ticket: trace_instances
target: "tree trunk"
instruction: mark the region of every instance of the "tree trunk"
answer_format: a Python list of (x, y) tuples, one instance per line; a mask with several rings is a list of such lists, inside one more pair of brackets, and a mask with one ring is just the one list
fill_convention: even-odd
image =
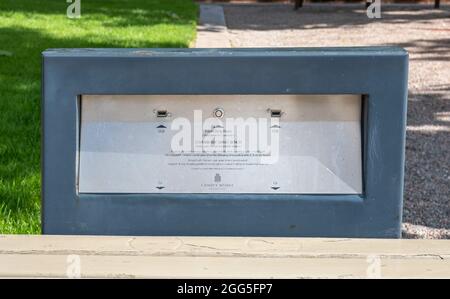
[(301, 7), (303, 6), (303, 0), (295, 0), (295, 5), (294, 9), (296, 10)]
[(435, 0), (435, 3), (434, 8), (437, 8), (435, 9), (440, 8), (440, 0)]

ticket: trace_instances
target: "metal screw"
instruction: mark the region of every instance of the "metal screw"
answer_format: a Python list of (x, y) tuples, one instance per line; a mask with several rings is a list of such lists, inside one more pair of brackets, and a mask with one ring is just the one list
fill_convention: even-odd
[(223, 117), (225, 112), (224, 111), (222, 108), (216, 108), (215, 110), (214, 108), (213, 115), (218, 118), (222, 118)]

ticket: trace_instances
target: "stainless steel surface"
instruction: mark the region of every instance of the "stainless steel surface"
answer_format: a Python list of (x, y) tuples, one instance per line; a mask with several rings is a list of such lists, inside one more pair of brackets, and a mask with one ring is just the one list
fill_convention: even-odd
[[(79, 180), (79, 193), (280, 193), (309, 194), (358, 194), (362, 192), (361, 135), (361, 95), (113, 95), (83, 95), (82, 100)], [(219, 106), (224, 113), (223, 118), (213, 117)], [(159, 117), (155, 111), (169, 111), (168, 117)], [(263, 136), (268, 136), (268, 144), (261, 142)], [(280, 111), (281, 115), (273, 115), (273, 111)], [(199, 113), (203, 118), (194, 119)], [(245, 129), (248, 134), (240, 135)], [(181, 144), (185, 149), (177, 148)], [(256, 127), (258, 131), (250, 131)]]

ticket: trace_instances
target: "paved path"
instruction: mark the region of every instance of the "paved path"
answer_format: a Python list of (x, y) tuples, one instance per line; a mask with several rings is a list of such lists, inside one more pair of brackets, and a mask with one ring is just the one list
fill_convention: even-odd
[(222, 6), (216, 5), (200, 5), (200, 21), (197, 29), (197, 33), (196, 48), (226, 48), (231, 46), (230, 43), (226, 25), (225, 21), (224, 12)]
[(227, 29), (221, 29), (217, 34), (221, 40), (228, 39), (231, 47), (292, 47), (331, 46), (368, 46), (385, 45), (400, 46), (406, 48), (410, 54), (409, 92), (404, 209), (404, 235), (408, 237), (433, 238), (450, 238), (450, 6), (445, 5), (439, 10), (431, 9), (431, 5), (382, 5), (382, 19), (369, 19), (361, 4), (335, 5), (327, 2), (326, 4), (309, 4), (297, 11), (292, 11), (292, 5), (278, 4), (223, 4)]

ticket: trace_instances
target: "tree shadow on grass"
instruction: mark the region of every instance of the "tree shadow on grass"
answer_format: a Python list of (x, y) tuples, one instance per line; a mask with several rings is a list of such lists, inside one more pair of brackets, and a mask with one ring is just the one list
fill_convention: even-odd
[[(102, 26), (109, 27), (144, 26), (150, 26), (166, 24), (169, 25), (188, 25), (196, 21), (197, 11), (196, 6), (192, 1), (180, 0), (130, 0), (126, 1), (120, 0), (110, 0), (106, 1), (98, 0), (90, 0), (88, 1), (81, 1), (81, 19), (84, 21), (97, 20), (101, 20)], [(35, 17), (38, 15), (52, 15), (66, 17), (67, 8), (71, 4), (60, 0), (35, 0), (31, 1), (15, 0), (3, 0), (0, 4), (0, 9), (3, 14), (7, 14), (22, 13), (30, 17)]]

